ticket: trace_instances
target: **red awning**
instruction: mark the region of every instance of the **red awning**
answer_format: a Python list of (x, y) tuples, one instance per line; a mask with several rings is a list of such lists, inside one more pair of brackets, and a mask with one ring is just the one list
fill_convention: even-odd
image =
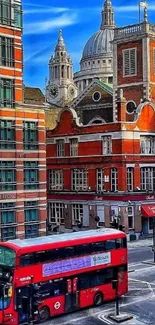
[(141, 208), (141, 212), (143, 217), (155, 217), (155, 204), (145, 204), (147, 205), (142, 205)]

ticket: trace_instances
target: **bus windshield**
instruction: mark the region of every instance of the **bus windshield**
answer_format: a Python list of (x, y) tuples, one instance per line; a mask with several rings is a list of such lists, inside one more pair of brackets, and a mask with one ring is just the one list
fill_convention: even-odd
[(16, 256), (15, 251), (7, 247), (0, 246), (0, 265), (2, 265), (10, 267), (14, 267), (15, 265), (15, 258)]

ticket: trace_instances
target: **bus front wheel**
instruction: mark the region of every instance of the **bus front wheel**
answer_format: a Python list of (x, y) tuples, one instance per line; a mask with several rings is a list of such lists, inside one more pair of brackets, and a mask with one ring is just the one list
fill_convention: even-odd
[(99, 292), (95, 295), (94, 300), (94, 305), (96, 306), (100, 306), (103, 302), (103, 297), (102, 293)]
[(47, 321), (50, 317), (50, 311), (48, 307), (42, 307), (39, 311), (39, 322), (41, 323)]

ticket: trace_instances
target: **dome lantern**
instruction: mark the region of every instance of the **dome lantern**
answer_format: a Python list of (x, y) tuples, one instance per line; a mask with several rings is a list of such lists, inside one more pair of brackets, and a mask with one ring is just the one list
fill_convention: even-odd
[(102, 17), (102, 20), (100, 29), (111, 28), (109, 29), (114, 28), (115, 28), (114, 17), (114, 11), (112, 7), (112, 4), (110, 0), (105, 0), (103, 8), (101, 13)]

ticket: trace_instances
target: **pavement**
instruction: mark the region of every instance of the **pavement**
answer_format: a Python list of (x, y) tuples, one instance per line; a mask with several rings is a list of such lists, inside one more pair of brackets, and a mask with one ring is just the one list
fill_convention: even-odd
[(128, 242), (128, 248), (132, 248), (143, 247), (151, 247), (153, 244), (153, 239), (151, 238), (147, 238), (149, 239), (141, 239), (136, 241)]

